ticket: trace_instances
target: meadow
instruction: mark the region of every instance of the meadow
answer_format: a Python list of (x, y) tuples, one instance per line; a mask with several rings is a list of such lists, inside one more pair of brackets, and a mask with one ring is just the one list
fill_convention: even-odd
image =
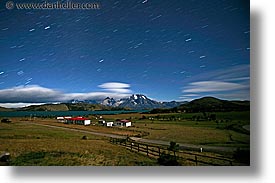
[[(220, 147), (239, 148), (246, 149), (245, 154), (241, 158), (249, 153), (250, 143), (250, 132), (243, 127), (246, 125), (250, 125), (249, 112), (227, 112), (205, 113), (190, 113), (144, 114), (140, 113), (107, 115), (100, 116), (107, 121), (113, 121), (117, 119), (129, 119), (133, 122), (131, 127), (107, 127), (98, 125), (99, 116), (95, 115), (88, 116), (93, 123), (89, 126), (63, 124), (52, 118), (11, 118), (12, 123), (0, 123), (0, 152), (10, 152), (12, 157), (10, 165), (82, 165), (114, 166), (118, 165), (158, 165), (156, 160), (135, 152), (130, 151), (120, 146), (109, 143), (109, 138), (80, 132), (63, 129), (58, 129), (35, 125), (34, 124), (57, 126), (68, 128), (108, 134), (114, 134), (126, 137), (140, 137), (144, 139), (157, 140), (171, 142), (171, 141), (182, 144), (201, 145)], [(229, 153), (227, 157), (232, 158), (233, 154)], [(85, 140), (81, 139), (84, 135), (88, 138)]]
[[(81, 133), (55, 129), (13, 121), (14, 122), (8, 124), (0, 123), (0, 153), (5, 152), (9, 152), (11, 155), (11, 160), (8, 165), (19, 166), (94, 166), (124, 166), (157, 165), (155, 159), (151, 159), (143, 155), (133, 152), (131, 152), (122, 147), (111, 144), (108, 142), (108, 138)], [(88, 138), (85, 140), (81, 139), (84, 135)]]
[[(129, 130), (135, 130), (140, 131), (147, 135), (142, 138), (155, 139), (169, 141), (174, 141), (178, 143), (186, 143), (191, 144), (202, 145), (242, 147), (249, 147), (250, 139), (250, 132), (244, 129), (243, 126), (250, 125), (250, 113), (247, 111), (244, 112), (220, 112), (204, 114), (202, 113), (190, 113), (158, 114), (134, 114), (104, 115), (103, 118), (109, 120), (113, 120), (123, 118), (127, 119), (131, 119), (134, 123), (133, 127), (130, 127)], [(206, 118), (211, 115), (215, 114), (215, 119)]]

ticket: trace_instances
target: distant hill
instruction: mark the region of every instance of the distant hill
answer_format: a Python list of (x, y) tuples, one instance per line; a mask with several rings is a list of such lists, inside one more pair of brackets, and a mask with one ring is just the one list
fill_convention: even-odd
[(29, 106), (16, 109), (18, 111), (67, 111), (70, 109), (66, 106), (68, 105), (62, 104), (45, 104), (41, 105), (33, 105)]
[(250, 102), (248, 101), (233, 101), (223, 100), (212, 97), (203, 97), (203, 98), (192, 100), (192, 101), (185, 104), (183, 104), (178, 107), (177, 106), (177, 110), (189, 112), (203, 112), (222, 111), (246, 111), (250, 110)]
[(67, 104), (63, 104), (66, 105), (68, 108), (68, 110), (73, 111), (87, 111), (102, 110), (109, 110), (112, 108), (110, 107), (99, 104), (95, 104), (81, 103), (73, 103), (75, 104), (69, 103), (65, 103)]
[(250, 109), (250, 102), (248, 101), (233, 101), (223, 100), (212, 97), (204, 97), (202, 98), (193, 100), (189, 102), (187, 102), (177, 107), (166, 109), (162, 108), (150, 110), (152, 111), (149, 112), (153, 114), (158, 113), (168, 113), (187, 112), (214, 112), (241, 111), (249, 111)]
[(109, 110), (112, 108), (98, 104), (77, 103), (62, 103), (60, 104), (51, 104), (37, 105), (33, 105), (26, 107), (15, 109), (18, 111), (85, 111), (104, 110)]
[(2, 107), (0, 107), (0, 112), (11, 111), (13, 111), (13, 109)]

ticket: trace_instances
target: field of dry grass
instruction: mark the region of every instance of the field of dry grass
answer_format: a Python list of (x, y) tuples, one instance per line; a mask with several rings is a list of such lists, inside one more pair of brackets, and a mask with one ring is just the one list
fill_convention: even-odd
[[(11, 155), (11, 160), (10, 165), (42, 165), (49, 166), (47, 165), (68, 166), (81, 166), (92, 165), (99, 166), (146, 165), (156, 165), (156, 160), (127, 150), (125, 148), (115, 145), (109, 143), (107, 138), (97, 136), (89, 135), (82, 133), (50, 128), (17, 122), (14, 122), (9, 124), (0, 123), (0, 152), (9, 152)], [(82, 140), (83, 135), (87, 136), (89, 140)]]
[(143, 130), (149, 133), (149, 135), (143, 138), (153, 139), (157, 139), (165, 141), (175, 141), (179, 143), (196, 144), (214, 145), (217, 144), (221, 145), (224, 144), (229, 144), (235, 141), (246, 144), (249, 143), (249, 135), (243, 134), (238, 133), (231, 130), (222, 130), (213, 128), (205, 127), (188, 126), (172, 124), (146, 123), (136, 123), (134, 129)]
[[(131, 114), (105, 115), (102, 115), (103, 119), (113, 121), (116, 119), (131, 119), (133, 123), (133, 127), (123, 128), (113, 127), (109, 127), (94, 125), (87, 126), (77, 125), (70, 125), (57, 122), (57, 120), (53, 119), (44, 119), (38, 118), (31, 122), (45, 124), (89, 131), (113, 134), (127, 136), (137, 136), (141, 135), (143, 138), (160, 140), (167, 141), (173, 141), (180, 143), (221, 146), (247, 147), (249, 146), (250, 136), (251, 135), (230, 129), (223, 128), (227, 122), (221, 123), (220, 122), (218, 127), (215, 121), (192, 121), (181, 116), (180, 115), (181, 119), (177, 121), (169, 120), (163, 120), (159, 119), (149, 120), (148, 117), (154, 117), (161, 114), (143, 114), (135, 113)], [(228, 116), (233, 116), (233, 118), (235, 114), (236, 119), (241, 119), (236, 122), (236, 120), (232, 122), (233, 123), (248, 124), (250, 123), (247, 120), (247, 113), (219, 113), (217, 114), (228, 120)], [(91, 119), (93, 124), (96, 124), (98, 120), (93, 116), (88, 117)], [(179, 114), (163, 114), (164, 118), (168, 116), (175, 116)], [(18, 121), (22, 120), (25, 121), (29, 118), (17, 118)], [(187, 118), (188, 117), (193, 114), (186, 114)], [(146, 119), (142, 119), (145, 115)], [(230, 125), (231, 123), (229, 123), (226, 125)]]
[[(198, 144), (207, 145), (224, 146), (245, 147), (249, 147), (250, 137), (249, 133), (243, 133), (240, 129), (226, 128), (232, 126), (237, 126), (241, 129), (241, 126), (250, 124), (249, 116), (249, 112), (219, 112), (221, 113), (216, 113), (217, 117), (217, 121), (193, 121), (189, 119), (195, 115), (202, 115), (201, 113), (197, 113), (157, 114), (130, 114), (108, 115), (103, 116), (103, 118), (112, 120), (113, 119), (132, 119), (134, 123), (133, 127), (128, 128), (129, 130), (133, 130), (145, 132), (150, 135), (142, 137), (149, 139), (154, 139), (166, 141), (174, 141), (178, 143)], [(156, 119), (156, 116), (159, 116), (159, 119)], [(155, 118), (151, 120), (150, 118)]]

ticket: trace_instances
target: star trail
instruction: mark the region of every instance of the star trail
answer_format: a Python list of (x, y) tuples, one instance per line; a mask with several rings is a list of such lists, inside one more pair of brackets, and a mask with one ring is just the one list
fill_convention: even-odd
[[(0, 1), (0, 103), (33, 103), (56, 102), (68, 99), (85, 97), (91, 99), (98, 96), (106, 96), (121, 97), (136, 93), (144, 94), (151, 98), (161, 101), (168, 101), (175, 100), (179, 101), (188, 100), (205, 96), (212, 96), (224, 99), (235, 100), (249, 100), (250, 62), (250, 9), (248, 0), (213, 0), (209, 1), (193, 0), (126, 0), (103, 0), (99, 0), (100, 9), (86, 10), (6, 10), (5, 1)], [(24, 98), (29, 91), (37, 94), (28, 99)], [(46, 97), (34, 98), (43, 94)], [(32, 1), (18, 1), (13, 3), (26, 2)]]

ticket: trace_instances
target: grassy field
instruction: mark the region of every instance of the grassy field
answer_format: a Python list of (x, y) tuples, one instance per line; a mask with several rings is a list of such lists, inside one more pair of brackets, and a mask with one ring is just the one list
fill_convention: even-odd
[[(117, 119), (129, 119), (133, 122), (133, 126), (126, 128), (110, 127), (98, 126), (96, 116), (89, 116), (89, 117), (94, 125), (87, 126), (77, 125), (71, 125), (59, 123), (54, 119), (35, 119), (34, 122), (39, 123), (85, 130), (90, 131), (114, 134), (126, 136), (136, 136), (151, 139), (167, 141), (174, 141), (178, 143), (185, 143), (189, 144), (202, 145), (242, 147), (249, 147), (250, 139), (250, 132), (246, 130), (242, 126), (250, 124), (249, 112), (215, 112), (216, 120), (207, 120), (203, 119), (203, 115), (209, 115), (211, 114), (193, 113), (158, 114), (141, 114), (137, 113), (129, 114), (105, 115), (101, 116), (108, 121), (113, 121)], [(25, 121), (29, 119), (28, 118), (17, 119)]]
[[(224, 112), (210, 113), (215, 115), (216, 120), (204, 120), (203, 115), (209, 115), (211, 114), (193, 113), (186, 113), (164, 114), (137, 114), (133, 115), (129, 114), (111, 115), (106, 115), (102, 117), (110, 120), (126, 118), (127, 119), (131, 119), (135, 122), (133, 127), (131, 127), (128, 129), (146, 132), (150, 135), (147, 135), (142, 138), (165, 140), (166, 141), (174, 141), (178, 143), (198, 144), (205, 145), (225, 146), (242, 147), (249, 147), (250, 139), (250, 133), (243, 128), (244, 125), (249, 125), (250, 121), (249, 112), (248, 111), (244, 112)], [(199, 115), (200, 120), (197, 120)]]
[[(102, 166), (115, 165), (158, 165), (156, 159), (151, 159), (143, 155), (127, 150), (122, 147), (108, 143), (108, 138), (77, 132), (34, 125), (30, 123), (46, 124), (89, 131), (107, 133), (128, 136), (140, 136), (146, 139), (159, 140), (198, 145), (218, 146), (219, 147), (249, 148), (250, 140), (250, 132), (244, 129), (243, 125), (250, 125), (249, 112), (219, 112), (215, 114), (215, 119), (207, 119), (212, 114), (192, 113), (158, 114), (132, 114), (102, 115), (103, 119), (113, 121), (117, 119), (130, 119), (133, 123), (132, 127), (125, 128), (97, 126), (97, 121), (96, 116), (89, 116), (93, 124), (89, 126), (63, 124), (54, 119), (43, 119), (37, 118), (30, 121), (28, 118), (12, 118), (12, 123), (8, 124), (0, 123), (0, 152), (10, 152), (12, 159), (9, 165), (98, 165)], [(83, 135), (87, 136), (89, 140), (82, 140)]]
[[(15, 122), (8, 124), (0, 123), (0, 152), (7, 152), (11, 153), (11, 160), (10, 165), (38, 165), (49, 166), (53, 165), (58, 166), (81, 166), (86, 165), (106, 166), (141, 165), (157, 165), (155, 159), (151, 159), (145, 156), (129, 151), (122, 147), (110, 144), (106, 138), (81, 133), (49, 128), (17, 122)], [(89, 140), (82, 140), (83, 135), (87, 136)]]

